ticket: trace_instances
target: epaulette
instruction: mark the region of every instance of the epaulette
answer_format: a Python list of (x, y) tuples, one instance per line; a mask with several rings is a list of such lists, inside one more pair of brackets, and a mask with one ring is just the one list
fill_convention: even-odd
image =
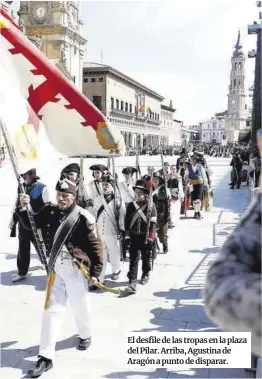
[(85, 217), (86, 221), (87, 221), (87, 225), (91, 225), (95, 224), (96, 220), (94, 216), (91, 213), (91, 212), (85, 209), (79, 207), (80, 209), (80, 214)]

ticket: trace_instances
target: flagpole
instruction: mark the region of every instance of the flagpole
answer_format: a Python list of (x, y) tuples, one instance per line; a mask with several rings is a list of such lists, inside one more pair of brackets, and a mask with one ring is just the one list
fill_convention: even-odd
[[(26, 204), (26, 209), (30, 225), (35, 239), (36, 245), (36, 250), (38, 254), (39, 258), (41, 262), (45, 268), (48, 274), (48, 267), (46, 257), (46, 248), (39, 232), (36, 227), (35, 221), (33, 216), (33, 212), (30, 204)], [(4, 139), (10, 158), (11, 163), (20, 189), (23, 194), (26, 194), (21, 175), (19, 173), (15, 151), (11, 143), (4, 123), (2, 119), (0, 119), (0, 125)]]

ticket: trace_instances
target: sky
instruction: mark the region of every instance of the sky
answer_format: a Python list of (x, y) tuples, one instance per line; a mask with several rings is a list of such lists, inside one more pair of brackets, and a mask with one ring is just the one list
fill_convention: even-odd
[[(243, 49), (245, 53), (256, 47), (256, 37), (247, 35), (247, 25), (258, 19), (258, 9), (254, 0), (166, 0), (144, 1), (96, 1), (81, 1), (81, 12), (84, 23), (83, 35), (87, 40), (85, 61), (101, 62), (101, 50), (104, 63), (113, 67), (137, 80), (165, 97), (167, 104), (172, 99), (175, 110), (174, 118), (183, 121), (185, 125), (193, 125), (212, 117), (216, 113), (227, 109), (227, 97), (231, 66), (231, 57), (237, 38), (238, 30), (241, 30)], [(253, 84), (255, 60), (246, 58), (246, 84), (247, 90)], [(250, 97), (246, 102), (250, 104)]]

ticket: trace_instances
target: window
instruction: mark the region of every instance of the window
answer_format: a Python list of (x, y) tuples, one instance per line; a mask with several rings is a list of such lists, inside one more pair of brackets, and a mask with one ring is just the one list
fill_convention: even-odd
[(235, 69), (237, 69), (237, 63), (235, 63)]
[(96, 82), (96, 78), (91, 78), (91, 82), (93, 83)]
[(88, 78), (84, 78), (83, 82), (84, 81), (86, 84), (88, 82)]
[(103, 77), (100, 77), (99, 80), (99, 82), (103, 82)]
[(122, 112), (124, 109), (124, 103), (125, 102), (121, 101), (121, 108), (120, 108)]
[(74, 53), (76, 56), (77, 52), (77, 48), (78, 47), (74, 46)]
[(239, 62), (239, 69), (241, 69), (241, 62)]
[(100, 96), (95, 95), (92, 100), (94, 105), (100, 110), (101, 110), (102, 106), (102, 97)]
[(132, 113), (132, 104), (130, 104), (129, 107), (129, 112)]
[(120, 100), (116, 99), (116, 109), (119, 109), (119, 101)]
[(205, 134), (203, 134), (204, 139), (205, 138)]
[(76, 83), (76, 78), (77, 77), (73, 76), (73, 83)]
[(234, 88), (236, 85), (236, 79), (234, 79)]
[(137, 114), (137, 106), (135, 106), (135, 114)]
[(111, 109), (114, 109), (114, 99), (115, 98), (111, 97)]
[(125, 111), (128, 112), (128, 103), (126, 101), (125, 106)]

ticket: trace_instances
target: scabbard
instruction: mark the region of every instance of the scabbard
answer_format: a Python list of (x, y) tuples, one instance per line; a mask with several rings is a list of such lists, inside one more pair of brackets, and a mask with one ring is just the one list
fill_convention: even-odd
[[(109, 287), (104, 285), (98, 281), (93, 281), (92, 284), (101, 289), (105, 291), (120, 295), (121, 291), (120, 289), (116, 289), (112, 288)], [(76, 259), (74, 257), (73, 262), (74, 263), (75, 263), (80, 270), (87, 279), (88, 280), (90, 280), (90, 276), (87, 269), (86, 268), (84, 264), (80, 262)]]
[(46, 289), (46, 297), (44, 307), (45, 311), (48, 308), (50, 300), (52, 289), (55, 279), (55, 273), (54, 271), (50, 271), (52, 272), (48, 275)]

